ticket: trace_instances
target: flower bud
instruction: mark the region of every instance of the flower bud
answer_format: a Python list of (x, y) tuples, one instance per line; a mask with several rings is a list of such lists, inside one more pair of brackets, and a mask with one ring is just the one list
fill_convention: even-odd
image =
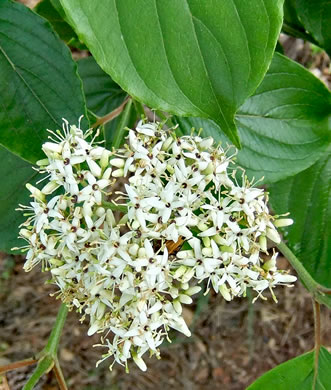
[(108, 162), (110, 154), (110, 152), (106, 149), (104, 149), (101, 155), (100, 161), (100, 165), (102, 169), (104, 169), (108, 166)]
[(185, 292), (187, 295), (191, 296), (196, 294), (201, 291), (202, 288), (199, 286), (195, 286), (188, 288)]
[(106, 306), (104, 303), (100, 302), (99, 302), (96, 312), (96, 318), (99, 320), (101, 320), (105, 312)]
[(182, 307), (179, 301), (179, 299), (175, 299), (173, 302), (173, 306), (176, 312), (180, 315), (182, 314)]
[(206, 248), (210, 248), (211, 244), (211, 241), (209, 237), (203, 237), (203, 239), (202, 237), (203, 243)]
[(65, 264), (64, 262), (58, 259), (54, 258), (52, 259), (51, 260), (50, 258), (49, 263), (52, 265), (56, 267), (60, 267)]
[(50, 194), (56, 190), (59, 186), (58, 182), (52, 181), (48, 183), (42, 188), (41, 192), (46, 195)]
[(170, 174), (174, 174), (175, 170), (174, 167), (168, 164), (166, 168), (167, 170)]
[(36, 165), (43, 167), (47, 166), (49, 165), (49, 161), (46, 157), (46, 159), (38, 160), (36, 163)]
[(214, 142), (214, 139), (211, 137), (206, 137), (208, 138), (203, 138), (198, 144), (199, 149), (201, 150), (205, 150), (210, 148), (210, 146), (211, 148)]
[(132, 357), (137, 366), (143, 371), (146, 371), (147, 369), (147, 367), (145, 363), (142, 358), (134, 353), (134, 355), (132, 352)]
[(180, 266), (175, 272), (173, 276), (175, 278), (173, 279), (178, 279), (182, 276), (183, 276), (187, 269), (188, 268), (184, 266)]
[(277, 244), (279, 244), (281, 241), (281, 239), (277, 231), (268, 227), (267, 226), (266, 233), (267, 237), (271, 240)]
[(185, 294), (180, 294), (179, 297), (179, 301), (182, 303), (187, 304), (191, 304), (193, 301), (191, 297)]
[(26, 187), (31, 193), (31, 197), (32, 196), (42, 202), (45, 202), (45, 195), (37, 188), (28, 183), (27, 182)]
[(104, 179), (109, 180), (111, 176), (112, 170), (112, 168), (110, 167), (108, 167), (103, 174), (102, 179)]
[(21, 236), (27, 239), (30, 239), (33, 233), (29, 230), (25, 229), (20, 229), (19, 233), (20, 235)]
[(227, 288), (225, 284), (221, 284), (223, 285), (219, 286), (219, 290), (222, 295), (223, 296), (225, 300), (230, 301), (232, 300), (231, 293), (230, 295), (230, 290)]
[(117, 168), (123, 168), (125, 164), (125, 160), (120, 158), (114, 158), (109, 161), (109, 164)]
[(275, 227), (284, 227), (292, 225), (294, 221), (292, 219), (288, 218), (282, 218), (284, 219), (279, 219), (275, 220), (273, 224), (274, 224)]
[(200, 221), (197, 226), (200, 231), (206, 231), (208, 228), (208, 224), (207, 226), (204, 222)]
[(88, 336), (92, 336), (94, 334), (100, 329), (101, 329), (101, 322), (99, 321), (94, 321), (94, 322), (90, 327), (88, 330), (87, 334)]
[(63, 145), (51, 142), (47, 142), (42, 145), (42, 149), (46, 155), (50, 154), (51, 155), (55, 153), (60, 155), (62, 152), (63, 147), (61, 146)]
[(267, 261), (263, 264), (263, 269), (268, 272), (268, 271), (273, 270), (277, 269), (276, 268), (276, 259), (271, 259)]
[(116, 221), (112, 210), (111, 209), (107, 209), (106, 214), (106, 220), (109, 226), (114, 227), (116, 225)]
[(183, 275), (182, 279), (181, 279), (183, 283), (186, 283), (190, 281), (195, 274), (195, 272), (194, 268), (189, 268), (185, 274)]
[(262, 251), (266, 252), (267, 250), (267, 241), (266, 236), (262, 235), (259, 238), (259, 244)]
[(137, 256), (139, 249), (139, 245), (137, 244), (132, 244), (129, 249), (128, 251), (130, 255), (135, 256)]
[(138, 252), (138, 256), (139, 258), (143, 258), (146, 257), (146, 252), (145, 248), (139, 248)]
[(97, 212), (95, 212), (98, 217), (102, 217), (105, 213), (106, 212), (104, 208), (102, 207), (98, 207), (96, 211)]
[(234, 253), (234, 249), (232, 247), (223, 245), (223, 246), (220, 247), (221, 251), (223, 252), (230, 253)]
[(208, 168), (205, 168), (202, 172), (202, 174), (207, 175), (205, 176), (212, 174), (214, 170), (214, 167), (212, 163), (210, 162), (207, 167)]
[(120, 169), (116, 169), (116, 170), (112, 172), (112, 176), (115, 177), (123, 177), (124, 175), (124, 171), (121, 167)]
[(87, 162), (91, 172), (93, 175), (94, 176), (98, 178), (101, 176), (102, 171), (100, 166), (93, 160), (88, 159)]
[(213, 253), (212, 248), (208, 247), (210, 248), (203, 248), (202, 250), (202, 254), (207, 257), (212, 257), (213, 255)]

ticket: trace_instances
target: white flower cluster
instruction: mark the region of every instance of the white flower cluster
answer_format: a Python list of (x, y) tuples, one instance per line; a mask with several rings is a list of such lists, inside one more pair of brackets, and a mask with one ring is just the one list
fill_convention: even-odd
[[(286, 219), (277, 220), (269, 214), (266, 195), (262, 189), (255, 188), (243, 177), (243, 185), (238, 185), (229, 166), (233, 161), (220, 146), (215, 146), (212, 138), (202, 138), (196, 135), (176, 137), (173, 130), (165, 132), (159, 123), (139, 123), (135, 130), (129, 130), (127, 142), (122, 149), (110, 151), (94, 142), (91, 131), (83, 133), (80, 127), (72, 126), (65, 122), (62, 133), (53, 133), (53, 138), (42, 146), (47, 158), (39, 162), (40, 172), (46, 174), (47, 184), (40, 190), (28, 184), (33, 200), (29, 206), (20, 206), (29, 217), (20, 230), (20, 236), (28, 242), (25, 269), (29, 270), (38, 263), (42, 263), (42, 270), (50, 270), (53, 280), (58, 286), (61, 300), (82, 314), (82, 320), (88, 315), (90, 322), (89, 335), (99, 332), (107, 333), (103, 344), (108, 350), (102, 360), (112, 355), (115, 361), (127, 367), (127, 362), (131, 357), (142, 370), (147, 369), (142, 357), (147, 351), (159, 357), (159, 347), (171, 328), (190, 336), (190, 332), (182, 316), (182, 304), (191, 304), (193, 295), (200, 291), (202, 286), (211, 287), (229, 301), (237, 296), (245, 296), (247, 288), (252, 288), (261, 298), (265, 289), (272, 291), (277, 284), (291, 284), (296, 278), (276, 268), (276, 253), (268, 259), (266, 240), (281, 241), (274, 225), (285, 226), (293, 221)], [(117, 177), (125, 177), (126, 183), (116, 200), (122, 204), (106, 201)], [(116, 219), (113, 212), (121, 209), (123, 216)]]

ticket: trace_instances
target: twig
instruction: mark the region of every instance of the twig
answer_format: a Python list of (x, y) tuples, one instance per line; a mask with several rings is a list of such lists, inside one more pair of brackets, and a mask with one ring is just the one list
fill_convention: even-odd
[(330, 307), (331, 303), (330, 299), (326, 295), (331, 295), (331, 289), (323, 286), (316, 282), (313, 278), (309, 273), (301, 262), (287, 246), (285, 243), (281, 242), (281, 243), (277, 244), (277, 248), (281, 251), (296, 271), (301, 280), (305, 286), (310, 292), (315, 300), (326, 305)]
[(96, 128), (101, 125), (103, 125), (117, 117), (119, 115), (120, 115), (128, 101), (129, 101), (129, 97), (127, 97), (119, 107), (118, 107), (108, 114), (104, 116), (99, 118), (92, 126), (92, 128)]
[(31, 359), (27, 359), (8, 364), (9, 365), (4, 365), (0, 367), (0, 374), (23, 367), (35, 364), (39, 361), (38, 360), (30, 358)]
[(249, 302), (247, 312), (247, 340), (249, 353), (249, 357), (250, 361), (252, 361), (254, 353), (255, 344), (254, 339), (255, 334), (254, 333), (255, 312), (255, 308), (253, 302), (253, 298), (252, 293), (250, 289), (247, 289), (247, 297)]
[(9, 384), (5, 375), (3, 375), (0, 379), (2, 378), (3, 379), (2, 383), (3, 387), (4, 385), (3, 390), (11, 390)]
[(66, 385), (62, 370), (60, 365), (57, 359), (55, 360), (55, 364), (53, 368), (57, 381), (59, 385), (60, 390), (68, 390), (67, 385)]
[(321, 346), (321, 329), (320, 308), (320, 304), (314, 300), (313, 299), (314, 315), (314, 321), (315, 339), (315, 343), (314, 348), (315, 352), (314, 359), (314, 373), (313, 386), (313, 390), (315, 390), (316, 386), (317, 379), (318, 373), (319, 355)]

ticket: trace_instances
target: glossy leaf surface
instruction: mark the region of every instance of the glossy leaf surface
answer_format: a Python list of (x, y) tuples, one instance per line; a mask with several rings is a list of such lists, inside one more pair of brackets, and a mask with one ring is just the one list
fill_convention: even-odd
[(81, 39), (89, 48), (99, 65), (126, 91), (135, 98), (153, 108), (180, 115), (212, 118), (222, 129), (234, 143), (239, 144), (234, 118), (235, 111), (256, 88), (262, 79), (270, 63), (282, 22), (282, 9), (283, 1), (251, 0), (202, 1), (198, 0), (173, 1), (137, 0), (99, 0), (95, 2), (88, 0), (61, 0), (69, 20)]
[[(237, 160), (238, 164), (246, 169), (248, 176), (259, 179), (264, 175), (264, 182), (269, 183), (294, 175), (315, 163), (322, 156), (330, 141), (330, 130), (331, 94), (323, 84), (307, 70), (276, 52), (271, 66), (265, 78), (254, 94), (240, 107), (236, 116), (236, 120), (243, 146), (238, 153)], [(216, 140), (231, 143), (224, 136), (217, 124), (209, 120), (193, 118), (176, 118), (186, 133), (190, 133), (192, 127), (204, 129), (203, 136), (211, 135)]]

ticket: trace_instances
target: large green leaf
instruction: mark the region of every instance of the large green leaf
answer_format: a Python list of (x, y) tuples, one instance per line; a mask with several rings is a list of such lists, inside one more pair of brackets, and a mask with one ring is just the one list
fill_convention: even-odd
[(77, 123), (78, 117), (86, 113), (85, 104), (81, 82), (77, 76), (76, 65), (72, 58), (69, 50), (53, 31), (48, 22), (23, 5), (7, 0), (1, 0), (0, 6), (0, 143), (16, 154), (33, 163), (43, 156), (41, 145), (47, 138), (47, 128), (55, 129), (61, 126), (63, 116), (73, 123)]
[(2, 180), (0, 188), (0, 250), (7, 252), (10, 252), (11, 248), (24, 245), (24, 241), (18, 239), (18, 226), (27, 218), (23, 216), (23, 212), (15, 211), (19, 203), (27, 205), (31, 199), (29, 196), (29, 191), (24, 187), (27, 182), (34, 182), (37, 172), (32, 169), (32, 165), (10, 152), (2, 146), (0, 146), (0, 173)]
[[(237, 160), (238, 164), (245, 168), (249, 177), (254, 177), (258, 179), (264, 176), (264, 182), (269, 183), (292, 176), (314, 164), (324, 152), (330, 141), (330, 130), (331, 94), (324, 85), (308, 71), (296, 63), (279, 54), (275, 53), (271, 66), (265, 78), (254, 94), (240, 107), (236, 116), (237, 125), (243, 147), (238, 153)], [(219, 127), (213, 121), (194, 118), (177, 118), (185, 132), (189, 133), (192, 127), (204, 129), (203, 135), (212, 135), (214, 139), (229, 142), (221, 132)]]
[(33, 10), (46, 19), (50, 22), (53, 28), (58, 34), (62, 40), (66, 42), (66, 44), (72, 47), (76, 48), (80, 50), (87, 50), (86, 46), (80, 42), (76, 34), (72, 28), (65, 19), (65, 14), (61, 5), (58, 1), (52, 0), (43, 0), (38, 3)]
[(92, 56), (78, 61), (78, 72), (82, 80), (88, 109), (92, 111), (96, 115), (100, 117), (109, 113), (121, 105), (127, 96), (127, 95), (111, 78), (108, 74), (104, 72), (96, 62)]
[(298, 29), (303, 32), (304, 32), (304, 28), (299, 19), (296, 10), (296, 0), (285, 0), (284, 5), (284, 23), (286, 23)]
[(318, 43), (306, 30), (299, 19), (296, 8), (296, 0), (285, 0), (284, 7), (284, 21), (282, 29), (285, 33), (291, 35), (295, 37), (304, 39), (316, 44)]
[(288, 245), (294, 252), (314, 279), (327, 287), (331, 288), (331, 148), (329, 148), (321, 159), (311, 167), (297, 175), (280, 182), (273, 184), (270, 188), (270, 202), (276, 213), (284, 213), (289, 211), (292, 219), (294, 219), (294, 224), (286, 229), (285, 233), (285, 237), (288, 241)]
[(314, 37), (321, 47), (325, 48), (325, 50), (331, 55), (331, 4), (330, 0), (296, 0), (296, 8), (298, 16), (300, 20), (308, 32)]
[(314, 389), (317, 390), (331, 390), (331, 384), (330, 376), (331, 368), (331, 355), (323, 346), (319, 352), (318, 373), (316, 380), (316, 386), (313, 388), (314, 374), (314, 352), (307, 353), (281, 364), (268, 372), (261, 377), (250, 386), (246, 390), (310, 390)]
[(282, 22), (282, 10), (283, 0), (228, 0), (224, 1), (178, 0), (165, 1), (147, 0), (100, 0), (96, 1), (84, 0), (61, 0), (69, 20), (83, 42), (88, 46), (97, 62), (125, 90), (133, 97), (153, 108), (180, 115), (205, 117), (214, 119), (234, 143), (239, 144), (234, 119), (235, 111), (255, 89), (262, 79), (270, 63)]
[(75, 33), (69, 24), (65, 21), (54, 7), (51, 0), (43, 0), (37, 4), (37, 5), (34, 9), (38, 14), (42, 16), (50, 22), (55, 31), (59, 34), (60, 38), (66, 42), (68, 42), (77, 35)]

